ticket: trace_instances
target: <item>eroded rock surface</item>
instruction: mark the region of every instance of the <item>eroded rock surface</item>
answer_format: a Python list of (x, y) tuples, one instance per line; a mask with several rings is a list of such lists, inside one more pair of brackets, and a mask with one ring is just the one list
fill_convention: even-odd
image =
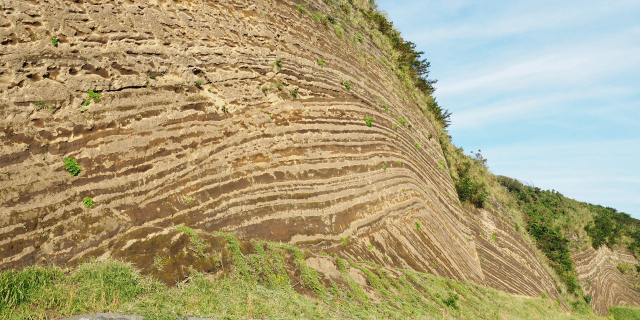
[[(154, 254), (170, 243), (175, 225), (186, 225), (201, 232), (228, 231), (242, 237), (286, 242), (352, 259), (369, 260), (388, 267), (407, 268), (475, 282), (518, 294), (556, 296), (554, 285), (527, 242), (499, 212), (468, 210), (459, 204), (450, 178), (435, 131), (412, 94), (401, 84), (377, 38), (360, 21), (352, 20), (342, 38), (287, 1), (22, 1), (0, 0), (0, 146), (0, 270), (41, 263), (74, 264), (87, 257), (115, 257), (133, 262), (143, 270), (150, 268)], [(63, 168), (63, 158), (75, 158), (83, 169), (75, 178)], [(329, 12), (327, 5), (319, 0), (305, 4), (310, 12)], [(93, 209), (84, 208), (82, 199), (89, 196), (96, 202)], [(366, 35), (363, 42), (348, 40), (358, 32)], [(87, 89), (99, 93), (101, 98), (88, 100)], [(372, 117), (372, 127), (365, 126), (364, 116)], [(394, 128), (401, 116), (407, 124)], [(321, 270), (323, 261), (312, 261)]]

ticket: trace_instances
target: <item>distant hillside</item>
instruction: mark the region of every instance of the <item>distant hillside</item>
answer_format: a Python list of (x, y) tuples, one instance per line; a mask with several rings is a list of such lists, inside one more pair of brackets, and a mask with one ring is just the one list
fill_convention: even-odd
[(585, 288), (585, 298), (597, 311), (604, 311), (611, 305), (616, 305), (624, 302), (634, 304), (640, 303), (640, 280), (638, 274), (640, 267), (637, 262), (640, 252), (640, 221), (614, 209), (572, 200), (555, 191), (545, 191), (535, 187), (525, 185), (514, 179), (501, 176), (499, 180), (517, 200), (519, 206), (526, 215), (526, 229), (536, 240), (537, 245), (549, 259), (552, 266), (566, 285), (569, 293), (581, 292), (581, 286)]

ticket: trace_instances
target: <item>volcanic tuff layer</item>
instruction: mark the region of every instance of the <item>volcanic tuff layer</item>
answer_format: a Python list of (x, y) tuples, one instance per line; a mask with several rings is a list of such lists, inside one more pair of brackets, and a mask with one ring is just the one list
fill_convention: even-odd
[[(229, 231), (246, 238), (261, 238), (305, 246), (316, 251), (334, 252), (346, 258), (371, 260), (384, 266), (410, 268), (456, 279), (466, 279), (517, 294), (557, 296), (552, 279), (536, 257), (536, 252), (502, 212), (469, 209), (459, 204), (437, 138), (436, 128), (428, 121), (412, 93), (397, 77), (383, 38), (358, 18), (354, 10), (342, 36), (312, 19), (310, 15), (290, 1), (0, 1), (0, 146), (0, 270), (39, 263), (78, 263), (84, 256), (117, 257), (137, 263), (173, 240), (167, 236), (178, 224), (205, 231)], [(74, 178), (63, 168), (63, 158), (75, 158), (83, 170)], [(310, 12), (328, 12), (332, 9), (320, 0), (304, 4)], [(89, 88), (102, 95), (84, 106)], [(84, 208), (82, 198), (92, 197), (95, 208)], [(350, 40), (359, 32), (364, 35), (362, 43)], [(364, 117), (372, 117), (372, 127), (365, 125)], [(355, 1), (359, 7), (366, 8), (366, 1)], [(138, 264), (144, 271), (150, 265)]]

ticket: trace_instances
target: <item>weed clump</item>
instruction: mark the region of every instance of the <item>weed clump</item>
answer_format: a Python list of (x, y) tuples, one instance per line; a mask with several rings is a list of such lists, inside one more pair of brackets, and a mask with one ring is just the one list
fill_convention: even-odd
[(81, 168), (78, 164), (76, 160), (72, 158), (64, 158), (63, 162), (64, 164), (65, 169), (73, 176), (77, 176), (81, 170)]
[(84, 206), (87, 208), (93, 208), (94, 204), (94, 202), (92, 198), (88, 197), (84, 197), (83, 202)]
[(364, 119), (365, 121), (365, 122), (368, 127), (372, 127), (372, 118), (367, 116), (366, 115)]

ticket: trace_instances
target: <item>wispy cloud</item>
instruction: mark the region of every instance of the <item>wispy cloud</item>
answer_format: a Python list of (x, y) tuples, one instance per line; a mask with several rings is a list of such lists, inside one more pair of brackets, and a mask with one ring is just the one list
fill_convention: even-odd
[(438, 1), (410, 0), (406, 1), (378, 0), (407, 40), (413, 41), (432, 63), (431, 76), (438, 79), (436, 94), (441, 105), (453, 111), (451, 131), (455, 144), (465, 147), (481, 148), (493, 172), (532, 182), (542, 188), (559, 190), (568, 196), (583, 201), (610, 206), (640, 217), (640, 91), (640, 0), (613, 0), (605, 2), (570, 0), (560, 2), (551, 0), (498, 2), (486, 0), (466, 0)]

